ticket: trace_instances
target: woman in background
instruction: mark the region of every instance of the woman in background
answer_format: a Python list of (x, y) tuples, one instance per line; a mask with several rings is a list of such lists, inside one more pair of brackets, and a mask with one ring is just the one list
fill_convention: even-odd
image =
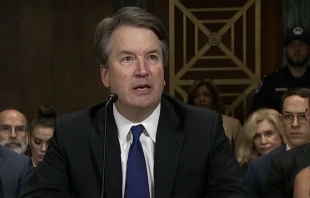
[(280, 114), (276, 110), (263, 108), (265, 109), (260, 109), (252, 113), (247, 120), (244, 125), (243, 132), (238, 135), (236, 139), (235, 150), (235, 156), (238, 162), (243, 168), (246, 174), (248, 164), (255, 158), (261, 155), (264, 155), (268, 153), (272, 150), (279, 147), (285, 143), (286, 139), (283, 130), (282, 124), (280, 118)]
[(197, 80), (199, 81), (194, 81), (193, 85), (190, 88), (188, 94), (188, 98), (187, 103), (189, 104), (198, 106), (212, 110), (214, 110), (222, 114), (222, 116), (223, 122), (223, 126), (225, 130), (226, 135), (230, 140), (233, 149), (233, 145), (236, 137), (239, 132), (242, 131), (242, 125), (241, 125), (239, 120), (229, 116), (223, 115), (223, 111), (220, 97), (219, 92), (216, 86), (212, 81), (208, 80)]
[(29, 147), (30, 149), (30, 154), (32, 161), (34, 167), (36, 167), (41, 160), (42, 162), (44, 155), (45, 157), (46, 150), (48, 146), (49, 140), (53, 135), (53, 133), (55, 126), (55, 120), (57, 116), (57, 114), (55, 111), (53, 106), (43, 106), (39, 108), (37, 118), (33, 120), (31, 124), (30, 135)]

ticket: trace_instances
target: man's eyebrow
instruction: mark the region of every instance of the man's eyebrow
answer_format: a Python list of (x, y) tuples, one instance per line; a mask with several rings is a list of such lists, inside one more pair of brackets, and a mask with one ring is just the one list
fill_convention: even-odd
[[(287, 111), (286, 111), (283, 113), (290, 114), (294, 114), (294, 113)], [(298, 112), (295, 114), (305, 114), (306, 112), (307, 111), (303, 112)]]
[(133, 55), (133, 52), (128, 51), (124, 50), (123, 50), (119, 52), (118, 55), (127, 54)]
[(146, 54), (156, 53), (160, 53), (160, 51), (156, 49), (152, 50), (151, 50)]

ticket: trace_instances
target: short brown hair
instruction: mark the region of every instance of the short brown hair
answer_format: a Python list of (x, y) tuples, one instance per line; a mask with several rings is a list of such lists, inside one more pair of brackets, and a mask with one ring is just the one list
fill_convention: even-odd
[(111, 45), (110, 45), (112, 33), (118, 28), (122, 26), (130, 26), (149, 29), (149, 30), (153, 31), (158, 38), (161, 42), (162, 51), (163, 57), (163, 65), (168, 65), (168, 60), (169, 42), (168, 35), (161, 21), (157, 18), (144, 10), (137, 7), (124, 7), (117, 12), (113, 17), (105, 18), (99, 23), (96, 29), (94, 43), (94, 48), (96, 53), (98, 64), (102, 64), (107, 70), (109, 67), (109, 57), (111, 49)]

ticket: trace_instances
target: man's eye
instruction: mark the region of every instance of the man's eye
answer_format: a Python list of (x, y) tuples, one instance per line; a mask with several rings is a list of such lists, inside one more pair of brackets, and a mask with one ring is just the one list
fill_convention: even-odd
[(121, 59), (121, 61), (123, 61), (128, 62), (133, 60), (133, 57), (129, 56), (127, 56)]
[(150, 59), (153, 60), (157, 60), (157, 56), (155, 55), (150, 55)]
[(284, 118), (287, 119), (294, 119), (294, 116), (292, 115), (285, 115)]

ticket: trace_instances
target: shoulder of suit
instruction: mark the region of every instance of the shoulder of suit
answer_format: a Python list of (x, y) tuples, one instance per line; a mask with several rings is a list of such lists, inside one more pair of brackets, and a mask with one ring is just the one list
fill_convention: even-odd
[(278, 163), (281, 163), (285, 161), (294, 161), (293, 159), (297, 153), (303, 152), (305, 151), (309, 152), (310, 155), (310, 144), (305, 144), (307, 145), (302, 145), (297, 147), (284, 152), (280, 152), (275, 154), (273, 158), (277, 158), (275, 160), (280, 162)]
[(11, 161), (21, 162), (25, 161), (29, 159), (29, 156), (27, 156), (23, 154), (19, 154), (6, 147), (1, 145), (0, 147), (1, 153), (1, 157), (5, 159), (6, 159), (7, 162), (8, 158), (10, 162)]
[(270, 73), (264, 74), (264, 80), (272, 79), (282, 74), (283, 70), (284, 69), (279, 69), (281, 70), (276, 70)]

